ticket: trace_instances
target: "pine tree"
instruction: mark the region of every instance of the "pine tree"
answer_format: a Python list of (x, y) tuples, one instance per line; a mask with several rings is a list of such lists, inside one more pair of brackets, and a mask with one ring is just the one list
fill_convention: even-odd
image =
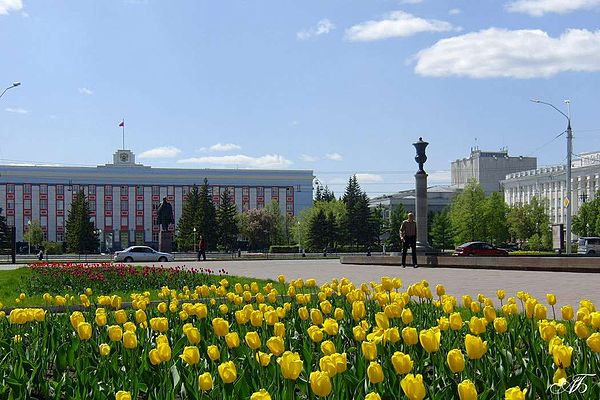
[(321, 197), (321, 201), (328, 202), (336, 200), (335, 197), (335, 195), (333, 191), (329, 190), (328, 186), (326, 185), (324, 189), (322, 191)]
[(97, 251), (99, 246), (99, 242), (98, 235), (91, 220), (89, 205), (83, 191), (80, 191), (72, 202), (66, 223), (66, 240), (68, 252), (78, 252), (79, 254), (90, 253)]
[(7, 250), (12, 248), (12, 244), (11, 235), (8, 227), (6, 221), (6, 217), (2, 215), (2, 208), (0, 208), (0, 250)]
[(361, 227), (365, 222), (360, 220), (358, 213), (360, 199), (362, 194), (355, 174), (349, 180), (342, 200), (346, 208), (346, 212), (343, 224), (343, 234), (346, 242), (352, 245), (358, 245)]
[(216, 249), (217, 237), (217, 227), (216, 210), (211, 198), (208, 193), (208, 181), (206, 177), (203, 184), (200, 188), (198, 210), (195, 221), (199, 234), (203, 236), (207, 246), (207, 249), (212, 250)]
[(327, 219), (325, 213), (322, 209), (319, 209), (317, 213), (313, 217), (310, 222), (309, 227), (308, 236), (307, 240), (309, 248), (314, 251), (322, 251), (327, 245), (328, 238), (327, 237)]
[(318, 202), (323, 201), (322, 195), (322, 191), (323, 189), (321, 185), (317, 185), (316, 188), (315, 192), (314, 201), (313, 203), (317, 203)]
[(452, 224), (450, 219), (449, 210), (445, 209), (440, 212), (435, 214), (432, 219), (432, 224), (430, 232), (432, 246), (441, 250), (453, 248), (453, 237)]
[[(193, 185), (190, 191), (187, 195), (186, 200), (183, 206), (182, 213), (177, 225), (178, 234), (176, 240), (180, 251), (188, 251), (194, 248), (194, 240), (198, 241), (199, 227), (197, 224), (200, 200), (200, 194), (197, 186)], [(196, 235), (194, 235), (194, 228), (196, 228)]]
[(336, 218), (335, 214), (330, 210), (326, 215), (325, 227), (326, 247), (329, 248), (335, 248), (338, 240), (338, 231), (339, 225)]
[(218, 237), (217, 245), (227, 251), (232, 251), (236, 248), (238, 231), (237, 222), (237, 210), (236, 205), (231, 202), (229, 192), (226, 188), (220, 198), (220, 203), (217, 209)]
[(398, 204), (392, 208), (390, 216), (390, 220), (388, 230), (389, 235), (386, 244), (391, 251), (401, 251), (401, 242), (399, 232), (402, 223), (406, 218), (407, 212), (402, 204)]

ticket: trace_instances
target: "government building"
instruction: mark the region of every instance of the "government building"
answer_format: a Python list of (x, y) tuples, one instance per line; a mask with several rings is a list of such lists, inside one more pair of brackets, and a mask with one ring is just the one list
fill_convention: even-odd
[[(186, 197), (193, 185), (201, 186), (206, 177), (209, 185), (209, 193), (216, 206), (219, 202), (221, 193), (227, 188), (233, 201), (240, 212), (256, 208), (262, 208), (274, 201), (278, 203), (282, 212), (292, 216), (307, 208), (312, 206), (313, 170), (200, 169), (155, 168), (135, 163), (135, 155), (129, 150), (118, 150), (113, 156), (113, 163), (94, 167), (34, 166), (0, 165), (0, 206), (9, 226), (16, 227), (16, 241), (21, 241), (31, 221), (39, 221), (44, 233), (44, 240), (62, 242), (65, 238), (65, 225), (73, 197), (83, 190), (89, 202), (93, 223), (98, 231), (103, 250), (123, 249), (133, 244), (157, 244), (159, 233), (156, 211), (161, 200), (165, 197), (173, 206), (175, 223), (179, 220)], [(171, 225), (168, 229), (175, 231), (177, 226)]]

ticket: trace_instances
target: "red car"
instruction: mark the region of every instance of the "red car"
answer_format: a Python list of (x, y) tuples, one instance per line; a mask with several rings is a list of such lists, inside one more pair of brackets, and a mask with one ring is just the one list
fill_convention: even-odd
[(509, 254), (506, 250), (498, 248), (488, 243), (482, 242), (469, 242), (461, 245), (457, 247), (454, 253), (455, 256), (506, 256)]

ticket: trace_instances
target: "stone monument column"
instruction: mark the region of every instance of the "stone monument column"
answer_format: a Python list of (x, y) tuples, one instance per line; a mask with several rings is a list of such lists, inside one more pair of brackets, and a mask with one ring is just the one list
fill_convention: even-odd
[(423, 166), (427, 159), (425, 152), (426, 147), (430, 143), (423, 141), (421, 137), (416, 143), (413, 143), (416, 149), (417, 154), (415, 158), (416, 162), (419, 164), (419, 168), (415, 175), (415, 202), (417, 233), (417, 252), (430, 252), (434, 249), (428, 244), (428, 228), (427, 224), (428, 212), (427, 185), (427, 174), (424, 170)]
[(173, 252), (173, 233), (168, 230), (170, 224), (174, 223), (173, 209), (170, 203), (168, 203), (166, 196), (158, 207), (157, 212), (157, 221), (160, 226), (159, 239), (159, 251), (164, 252)]

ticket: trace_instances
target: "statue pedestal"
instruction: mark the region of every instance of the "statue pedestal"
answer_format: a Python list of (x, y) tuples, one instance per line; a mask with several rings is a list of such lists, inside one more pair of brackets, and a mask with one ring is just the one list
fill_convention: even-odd
[(417, 241), (416, 245), (417, 253), (428, 253), (434, 250), (428, 243), (428, 231), (427, 220), (428, 214), (427, 175), (428, 174), (421, 170), (415, 174), (416, 191), (415, 202), (417, 230)]
[(164, 252), (171, 253), (173, 249), (173, 232), (167, 231), (161, 231), (159, 235), (159, 249), (157, 249), (161, 252)]

